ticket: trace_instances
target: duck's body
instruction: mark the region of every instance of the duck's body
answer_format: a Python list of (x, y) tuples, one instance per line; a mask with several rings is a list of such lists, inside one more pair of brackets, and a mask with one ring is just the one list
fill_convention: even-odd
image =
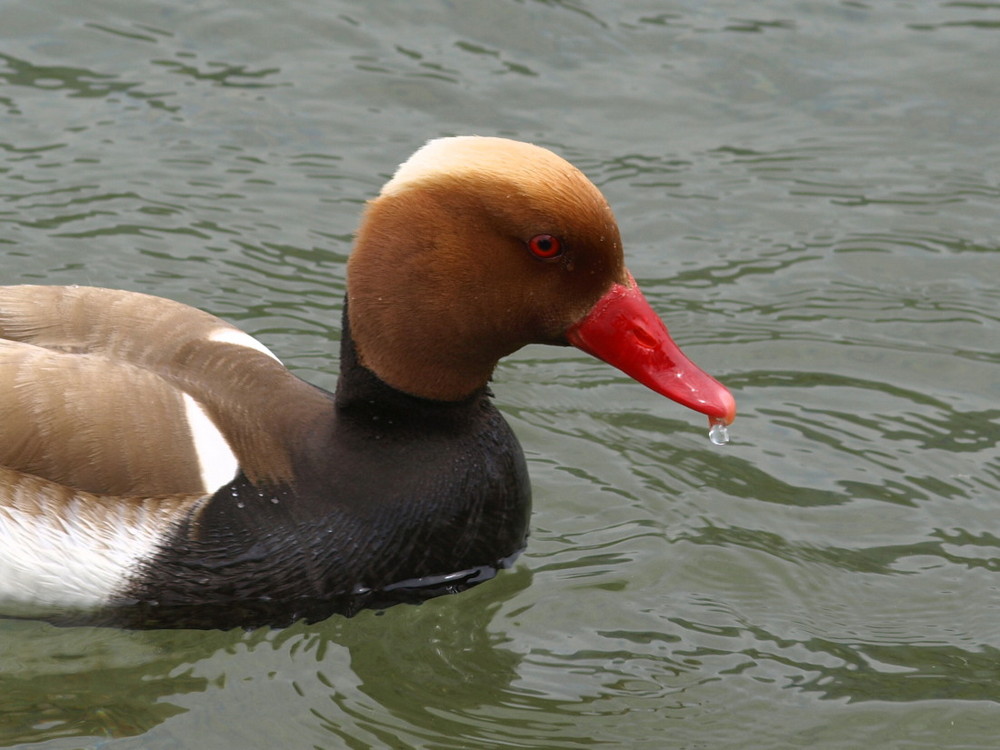
[[(358, 363), (346, 315), (336, 396), (295, 378), (254, 340), (200, 310), (146, 295), (91, 287), (0, 287), (0, 364), (12, 393), (0, 427), (0, 463), (22, 470), (0, 469), (0, 601), (18, 602), (24, 612), (76, 620), (97, 617), (134, 625), (173, 624), (225, 626), (280, 622), (420, 598), (482, 580), (524, 546), (531, 501), (521, 446), (483, 388), (456, 402), (429, 400), (397, 391)], [(103, 321), (106, 331), (130, 330), (129, 339), (106, 347), (107, 332), (67, 326), (66, 321)], [(246, 465), (240, 469), (210, 424), (221, 423), (229, 441), (245, 444)], [(79, 405), (69, 431), (45, 417), (67, 409), (67, 396)], [(120, 370), (133, 386), (124, 390), (112, 387)], [(245, 411), (234, 408), (233, 395), (257, 408)]]
[(731, 421), (734, 407), (727, 391), (688, 363), (646, 318), (648, 308), (622, 265), (617, 228), (603, 197), (577, 170), (545, 150), (500, 139), (458, 138), (432, 142), (404, 165), (368, 209), (351, 262), (338, 387), (334, 395), (296, 379), (257, 341), (213, 316), (175, 302), (133, 293), (81, 287), (0, 287), (0, 556), (0, 612), (54, 617), (80, 614), (132, 625), (230, 626), (288, 622), (458, 590), (486, 578), (524, 548), (531, 496), (523, 453), (489, 396), (486, 384), (498, 359), (526, 343), (571, 343), (612, 362), (641, 381), (719, 420)]

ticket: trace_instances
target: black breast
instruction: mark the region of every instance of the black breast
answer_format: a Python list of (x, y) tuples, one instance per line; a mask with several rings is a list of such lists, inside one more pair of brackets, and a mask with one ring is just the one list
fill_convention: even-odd
[(159, 553), (142, 567), (111, 614), (116, 622), (137, 627), (166, 626), (221, 627), (285, 624), (300, 618), (313, 619), (454, 592), (487, 579), (516, 556), (526, 541), (530, 508), (530, 490), (522, 449), (485, 389), (457, 404), (418, 399), (393, 389), (357, 362), (349, 334), (345, 329), (341, 377), (328, 411), (306, 425), (293, 451), (296, 480), (277, 487), (256, 486), (241, 474), (166, 539)]

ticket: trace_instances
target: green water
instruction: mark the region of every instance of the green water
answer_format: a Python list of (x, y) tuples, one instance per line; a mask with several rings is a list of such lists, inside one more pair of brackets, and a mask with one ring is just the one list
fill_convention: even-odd
[(205, 308), (241, 324), (310, 381), (333, 387), (345, 261), (360, 210), (398, 163), (428, 137), (457, 133), (499, 134), (544, 144), (577, 163), (603, 188), (619, 216), (631, 269), (690, 356), (733, 388), (740, 410), (729, 447), (711, 446), (705, 422), (576, 351), (534, 348), (508, 359), (497, 372), (496, 395), (525, 446), (535, 487), (532, 539), (515, 569), (463, 595), (280, 631), (138, 633), (0, 620), (0, 746), (29, 748), (733, 748), (996, 748), (1000, 739), (1000, 119), (1000, 3), (585, 0), (324, 1), (265, 2), (8, 0), (0, 6), (0, 272), (4, 283), (96, 284), (152, 292)]

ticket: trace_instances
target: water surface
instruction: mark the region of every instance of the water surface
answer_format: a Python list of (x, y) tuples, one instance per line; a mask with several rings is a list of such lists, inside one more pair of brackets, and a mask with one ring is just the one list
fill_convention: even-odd
[(346, 258), (361, 207), (401, 160), (429, 137), (460, 133), (497, 134), (540, 143), (573, 160), (605, 190), (621, 222), (630, 268), (689, 355), (732, 387), (741, 411), (728, 447), (710, 445), (703, 421), (574, 350), (530, 348), (497, 370), (496, 395), (526, 448), (535, 488), (532, 539), (516, 568), (463, 595), (282, 630), (137, 633), (0, 620), (0, 746), (41, 748), (529, 748), (994, 748), (1000, 721), (1000, 301), (997, 204), (1000, 197), (1000, 4), (989, 2), (704, 2), (633, 0), (223, 3), (8, 1), (0, 11), (0, 267), (4, 283), (94, 284), (152, 292), (205, 308), (243, 325), (310, 381), (332, 388)]

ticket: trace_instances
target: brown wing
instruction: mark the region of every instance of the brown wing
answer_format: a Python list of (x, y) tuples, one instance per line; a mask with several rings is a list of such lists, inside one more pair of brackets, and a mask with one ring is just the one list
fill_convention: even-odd
[(84, 287), (0, 286), (0, 464), (94, 493), (141, 495), (213, 491), (203, 480), (204, 449), (200, 461), (191, 409), (208, 416), (250, 477), (278, 482), (290, 475), (289, 443), (302, 416), (329, 406), (316, 390), (297, 379), (250, 337), (210, 314), (169, 300), (135, 293)]
[(0, 464), (94, 494), (132, 495), (197, 492), (204, 490), (199, 460), (192, 440), (181, 392), (153, 373), (130, 364), (113, 361), (99, 354), (58, 352), (21, 342), (0, 342)]

